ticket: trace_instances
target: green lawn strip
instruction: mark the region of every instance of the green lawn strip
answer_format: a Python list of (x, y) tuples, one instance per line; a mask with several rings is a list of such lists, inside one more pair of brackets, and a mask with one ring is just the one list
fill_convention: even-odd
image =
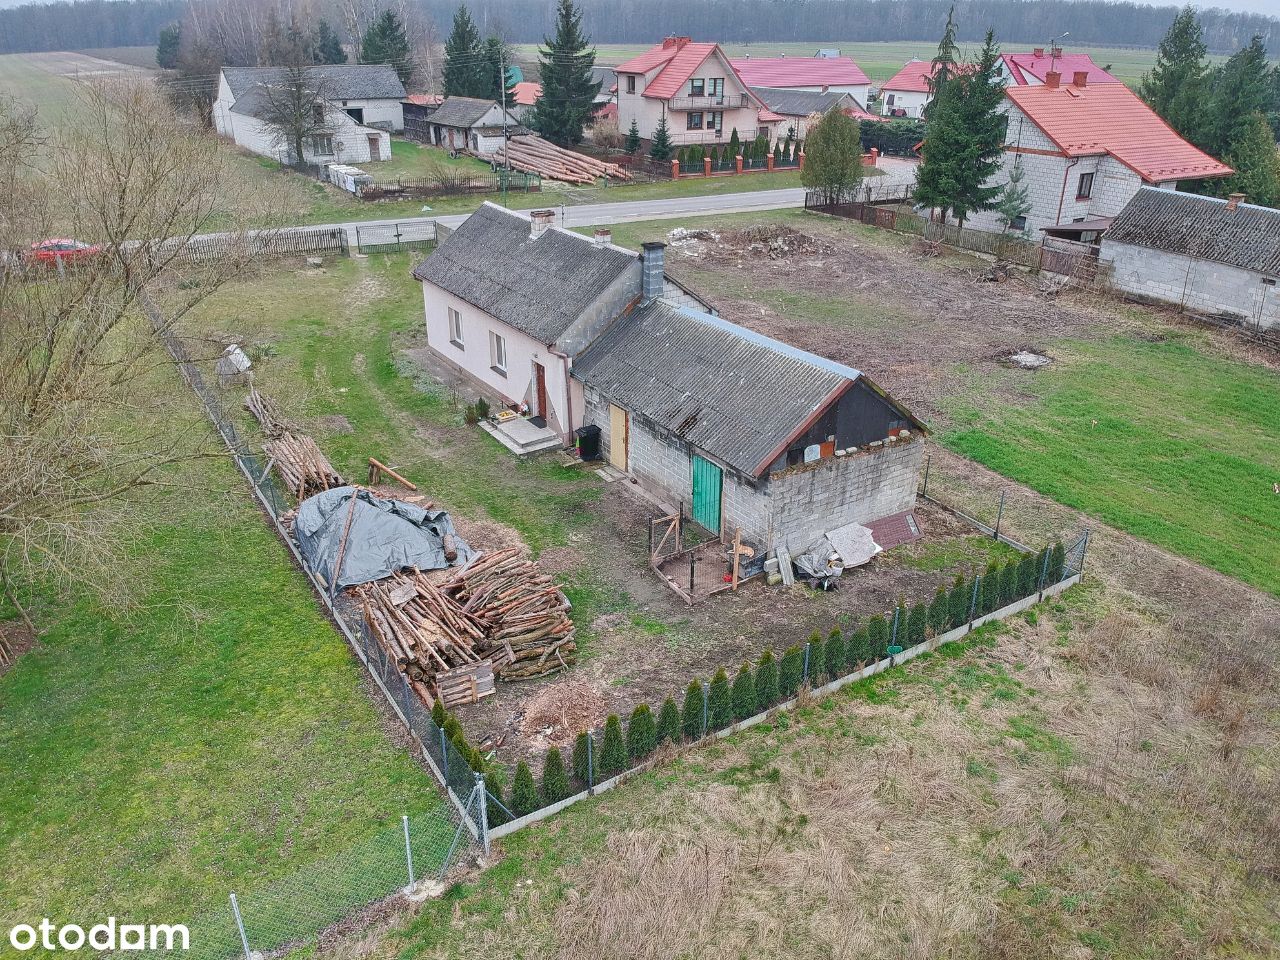
[(1206, 355), (1189, 342), (1152, 343), (1121, 337), (1101, 343), (1060, 344), (1063, 361), (1022, 382), (1037, 398), (1027, 406), (957, 401), (952, 410), (958, 427), (941, 438), (947, 446), (1064, 503), (1161, 546), (1273, 593), (1280, 593), (1280, 572), (1275, 545), (1280, 539), (1280, 502), (1271, 488), (1280, 472), (1280, 381), (1272, 371)]
[(137, 568), (147, 570), (145, 605), (130, 617), (112, 613), (83, 593), (49, 618), (40, 646), (0, 681), (0, 781), (21, 788), (0, 792), (0, 852), (9, 893), (0, 909), (0, 923), (50, 915), (64, 922), (96, 921), (109, 914), (159, 922), (180, 922), (225, 903), (229, 891), (246, 892), (364, 842), (369, 835), (398, 823), (401, 814), (435, 811), (442, 802), (426, 774), (387, 738), (361, 684), (361, 670), (341, 638), (321, 614), (300, 573), (241, 489), (241, 477), (223, 460), (205, 460), (182, 471), (184, 484), (232, 491), (212, 504), (186, 504), (180, 496), (162, 503), (149, 533), (130, 545)]

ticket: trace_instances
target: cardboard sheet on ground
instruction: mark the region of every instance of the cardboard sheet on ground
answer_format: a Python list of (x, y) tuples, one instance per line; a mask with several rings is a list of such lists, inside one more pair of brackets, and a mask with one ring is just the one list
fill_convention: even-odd
[(830, 531), (825, 535), (835, 552), (838, 553), (846, 568), (864, 565), (883, 549), (875, 542), (871, 529), (853, 522)]
[[(347, 486), (333, 489), (308, 498), (299, 505), (293, 530), (300, 550), (310, 566), (330, 584), (334, 582), (335, 568), (349, 514), (351, 522), (337, 580), (338, 589), (388, 577), (393, 571), (415, 567), (422, 570), (441, 569), (451, 565), (444, 555), (444, 535), (451, 534), (458, 550), (454, 564), (465, 563), (474, 553), (455, 532), (449, 515), (442, 511), (429, 511), (403, 501), (380, 498), (368, 491)], [(352, 514), (352, 496), (357, 499)]]

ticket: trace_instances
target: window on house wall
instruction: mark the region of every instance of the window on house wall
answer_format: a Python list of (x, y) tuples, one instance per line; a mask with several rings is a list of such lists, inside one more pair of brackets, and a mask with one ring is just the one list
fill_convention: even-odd
[(323, 123), (325, 118), (324, 105), (317, 103), (312, 105), (313, 120), (317, 123)]
[(626, 92), (629, 94), (636, 94), (636, 78), (633, 74), (626, 77)]
[(1013, 229), (1020, 232), (1025, 230), (1027, 225), (1027, 218), (1025, 215), (1021, 215), (1015, 218), (1014, 218), (1011, 225)]
[(701, 130), (703, 127), (703, 112), (691, 112), (687, 114), (687, 129), (692, 130)]
[(330, 135), (319, 135), (311, 138), (312, 151), (318, 156), (333, 156), (333, 137)]
[(464, 341), (461, 314), (455, 309), (451, 307), (448, 310), (449, 332), (450, 343), (460, 348), (464, 348)]
[(690, 96), (700, 97), (705, 95), (705, 79), (701, 78), (695, 78), (690, 80)]
[(894, 106), (895, 102), (895, 94), (889, 93), (886, 98), (886, 105), (890, 107)]
[(707, 125), (708, 129), (713, 129), (719, 134), (723, 131), (723, 111), (715, 111), (708, 114)]
[(723, 97), (725, 80), (724, 78), (711, 78), (708, 82), (708, 95), (714, 97)]
[(505, 377), (507, 373), (507, 349), (504, 337), (491, 330), (490, 337), (491, 369)]
[(1087, 199), (1091, 197), (1091, 193), (1094, 180), (1094, 173), (1082, 173), (1079, 178), (1077, 190), (1077, 199)]

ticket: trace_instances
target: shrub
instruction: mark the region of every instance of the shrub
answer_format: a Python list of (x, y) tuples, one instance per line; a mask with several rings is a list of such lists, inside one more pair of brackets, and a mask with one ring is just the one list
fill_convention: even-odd
[(628, 723), (627, 732), (627, 748), (632, 759), (640, 759), (649, 755), (656, 748), (657, 742), (656, 724), (650, 708), (647, 704), (640, 704), (633, 711)]
[(474, 404), (468, 404), (464, 409), (464, 422), (468, 425), (473, 426), (478, 424), (480, 418), (477, 413), (476, 408)]
[(448, 715), (441, 699), (436, 699), (433, 703), (431, 712), (432, 720), (437, 728), (443, 729), (448, 719)]
[(1065, 549), (1059, 540), (1053, 546), (1050, 554), (1049, 573), (1046, 582), (1046, 586), (1057, 584), (1065, 577)]
[(678, 742), (681, 738), (681, 722), (679, 710), (673, 698), (668, 697), (664, 702), (660, 711), (656, 728), (656, 738), (658, 744)]
[(829, 635), (825, 644), (824, 673), (830, 681), (842, 675), (846, 657), (846, 645), (842, 634), (839, 629), (833, 629)]
[(1000, 607), (1000, 571), (997, 563), (993, 560), (987, 567), (982, 579), (980, 594), (980, 610), (982, 615), (992, 612)]
[(946, 631), (949, 622), (950, 612), (949, 598), (945, 586), (939, 586), (934, 599), (928, 609), (928, 627), (934, 637)]
[(487, 420), (491, 413), (491, 408), (489, 403), (484, 397), (480, 397), (475, 401), (474, 408), (477, 416), (479, 420)]
[(591, 732), (584, 731), (579, 734), (575, 740), (571, 760), (574, 775), (584, 786), (590, 786), (594, 784), (599, 767), (599, 759), (591, 741)]
[(949, 614), (951, 625), (957, 627), (968, 622), (970, 614), (973, 585), (961, 575), (957, 575), (955, 583), (951, 590), (949, 597)]
[(778, 670), (772, 649), (766, 649), (762, 655), (756, 669), (754, 683), (757, 711), (767, 711), (778, 699)]
[(810, 636), (804, 666), (804, 680), (812, 686), (818, 677), (822, 676), (825, 672), (825, 643), (820, 633), (816, 632)]
[(517, 766), (513, 781), (510, 808), (514, 816), (518, 818), (530, 814), (540, 808), (538, 793), (531, 770), (526, 762), (521, 760)]
[(698, 680), (692, 680), (687, 688), (681, 716), (681, 724), (685, 738), (692, 740), (697, 740), (704, 734), (704, 693), (702, 685)]
[(736, 675), (732, 688), (732, 706), (735, 719), (742, 720), (749, 718), (757, 712), (754, 680), (750, 664), (744, 662)]
[(479, 749), (471, 749), (468, 759), (469, 766), (476, 773), (484, 773), (484, 757)]
[(877, 660), (886, 655), (888, 645), (890, 640), (888, 624), (884, 616), (878, 614), (870, 618), (866, 630), (869, 642), (868, 651), (868, 659)]
[(1026, 555), (1018, 562), (1018, 598), (1029, 596), (1036, 592), (1040, 568), (1037, 563), (1037, 555)]
[(548, 750), (544, 763), (542, 782), (542, 796), (544, 805), (551, 805), (569, 797), (572, 792), (568, 776), (560, 750), (554, 746)]
[(1015, 602), (1019, 597), (1018, 593), (1019, 577), (1019, 560), (1012, 559), (1001, 568), (1000, 581), (1001, 606)]
[(927, 618), (927, 610), (924, 604), (918, 603), (911, 608), (906, 621), (906, 642), (901, 644), (904, 648), (918, 645), (926, 640)]
[(489, 826), (497, 826), (507, 822), (509, 818), (501, 805), (503, 801), (503, 787), (500, 773), (495, 769), (486, 773), (484, 780), (487, 794), (486, 801), (486, 813)]
[(451, 715), (446, 714), (445, 720), (441, 727), (447, 739), (452, 742), (456, 738), (463, 736), (462, 729), (456, 718)]
[(460, 728), (459, 728), (450, 739), (449, 743), (452, 747), (456, 755), (460, 756), (470, 763), (472, 749), (466, 740)]
[(715, 674), (710, 684), (708, 692), (708, 719), (709, 729), (717, 730), (731, 725), (733, 721), (733, 712), (731, 688), (726, 672), (722, 667)]
[(873, 657), (871, 642), (867, 628), (865, 627), (854, 632), (849, 639), (846, 648), (846, 660), (849, 665), (860, 667)]
[(803, 680), (804, 668), (804, 649), (798, 645), (793, 645), (786, 650), (781, 659), (779, 669), (779, 697), (784, 700), (788, 699), (795, 695)]
[(608, 777), (622, 772), (627, 768), (628, 756), (620, 719), (616, 714), (612, 714), (606, 719), (599, 768), (602, 775)]

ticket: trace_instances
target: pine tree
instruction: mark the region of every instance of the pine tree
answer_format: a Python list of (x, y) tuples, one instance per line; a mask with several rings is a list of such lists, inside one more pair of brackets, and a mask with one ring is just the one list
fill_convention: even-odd
[(403, 83), (408, 83), (412, 78), (414, 66), (411, 60), (411, 47), (404, 24), (394, 10), (387, 9), (373, 20), (362, 39), (360, 50), (360, 62), (366, 64), (389, 64), (393, 66)]
[(966, 580), (963, 575), (958, 574), (949, 595), (949, 618), (952, 627), (958, 627), (967, 623), (969, 619), (972, 594), (972, 583)]
[(854, 632), (847, 643), (846, 658), (848, 665), (859, 668), (859, 669), (874, 657), (868, 628), (865, 627)]
[(1000, 569), (997, 561), (993, 561), (988, 564), (982, 578), (980, 597), (980, 608), (982, 616), (991, 613), (1000, 606)]
[[(1011, 167), (1008, 180), (1003, 187), (995, 207), (1006, 230), (1017, 230), (1017, 220), (1026, 216), (1031, 208), (1028, 188), (1024, 183), (1024, 168), (1019, 155), (1015, 155)], [(1026, 233), (1025, 224), (1020, 232)]]
[(1155, 64), (1151, 71), (1142, 78), (1139, 93), (1152, 109), (1180, 134), (1193, 143), (1204, 144), (1206, 132), (1206, 102), (1209, 89), (1209, 72), (1206, 59), (1207, 49), (1203, 39), (1203, 32), (1195, 9), (1189, 5), (1179, 12), (1159, 45)]
[(1227, 152), (1223, 160), (1237, 172), (1220, 183), (1217, 190), (1221, 195), (1238, 192), (1245, 194), (1249, 202), (1270, 207), (1280, 207), (1280, 154), (1277, 150), (1274, 133), (1270, 124), (1262, 113), (1256, 112), (1251, 115), (1250, 124)]
[(1054, 543), (1050, 555), (1048, 580), (1046, 585), (1057, 584), (1064, 578), (1065, 570), (1065, 551), (1060, 541), (1059, 541)]
[(940, 585), (928, 609), (928, 626), (932, 636), (937, 636), (945, 632), (948, 626), (950, 609), (948, 593), (945, 587)]
[(451, 741), (456, 737), (460, 737), (463, 735), (461, 726), (457, 720), (450, 714), (446, 714), (444, 722), (441, 727), (447, 739)]
[(772, 707), (778, 699), (778, 673), (776, 660), (772, 649), (765, 649), (757, 665), (754, 683), (756, 698), (756, 704), (758, 711), (765, 711)]
[(539, 809), (540, 803), (538, 792), (531, 770), (525, 760), (520, 760), (517, 766), (513, 781), (509, 806), (514, 816), (518, 818), (532, 813)]
[(679, 710), (673, 698), (669, 696), (664, 702), (659, 714), (656, 733), (658, 745), (679, 742), (681, 738), (681, 722)]
[(628, 154), (635, 155), (639, 151), (641, 144), (641, 135), (638, 126), (637, 120), (633, 118), (625, 140), (625, 149)]
[(884, 616), (878, 614), (868, 619), (867, 632), (869, 647), (868, 659), (877, 660), (886, 655), (890, 638), (888, 624)]
[(822, 635), (816, 631), (811, 635), (808, 645), (805, 664), (807, 669), (804, 681), (810, 686), (815, 686), (819, 677), (825, 673), (825, 644)]
[(958, 76), (959, 56), (954, 19), (954, 5), (949, 9), (943, 35), (932, 63), (932, 68), (927, 83), (930, 96), (923, 115), (928, 119), (931, 111), (951, 82)]
[(828, 680), (833, 680), (843, 675), (846, 656), (846, 643), (841, 632), (838, 628), (831, 631), (826, 642), (824, 672)]
[(650, 707), (646, 704), (641, 704), (634, 708), (627, 727), (627, 745), (629, 756), (637, 761), (651, 754), (657, 745), (656, 725)]
[(610, 714), (606, 720), (600, 759), (600, 771), (603, 777), (610, 777), (625, 771), (628, 761), (628, 755), (620, 719), (616, 714)]
[(175, 69), (179, 62), (181, 42), (181, 24), (174, 23), (163, 27), (159, 33), (156, 54), (157, 65), (164, 69)]
[(1208, 115), (1204, 148), (1215, 157), (1225, 157), (1236, 143), (1248, 136), (1253, 114), (1257, 112), (1265, 113), (1271, 105), (1271, 82), (1269, 77), (1266, 49), (1260, 36), (1254, 34), (1249, 45), (1234, 54), (1213, 74), (1211, 103)]
[(497, 826), (507, 822), (509, 818), (503, 807), (503, 784), (500, 774), (495, 768), (486, 772), (484, 779), (486, 794), (486, 814), (489, 827)]
[(804, 651), (801, 645), (793, 645), (786, 650), (781, 659), (779, 669), (779, 695), (781, 699), (787, 700), (795, 695), (803, 681), (804, 665)]
[(659, 161), (668, 161), (672, 158), (674, 151), (665, 114), (660, 119), (651, 141), (649, 155), (653, 159)]
[(681, 716), (681, 725), (685, 738), (691, 741), (697, 741), (704, 734), (704, 694), (703, 687), (700, 681), (692, 680), (687, 688), (684, 700)]
[(342, 64), (348, 61), (347, 55), (337, 35), (333, 30), (328, 21), (322, 18), (318, 21), (314, 46), (315, 50), (316, 61), (321, 64)]
[(1036, 564), (1036, 556), (1028, 554), (1018, 561), (1018, 599), (1030, 596), (1035, 593), (1037, 588), (1036, 583), (1038, 576), (1039, 569)]
[(904, 648), (917, 646), (925, 641), (925, 632), (929, 627), (929, 610), (923, 603), (917, 603), (907, 615), (905, 639), (898, 641)]
[(572, 792), (568, 776), (560, 750), (552, 746), (548, 751), (544, 762), (542, 782), (542, 797), (544, 805), (550, 805), (558, 802), (570, 796)]
[(711, 681), (708, 692), (708, 717), (709, 729), (716, 730), (722, 729), (732, 724), (733, 720), (733, 711), (731, 690), (726, 671), (722, 668), (716, 672)]
[(534, 111), (531, 124), (543, 137), (563, 146), (568, 146), (582, 142), (584, 128), (592, 122), (600, 82), (593, 79), (592, 71), (595, 61), (595, 51), (582, 31), (582, 13), (571, 0), (558, 0), (555, 38), (544, 38), (544, 46), (539, 49), (540, 75), (543, 91)]
[(514, 102), (514, 74), (509, 67), (512, 57), (506, 43), (496, 35), (486, 39), (483, 49), (482, 90), (481, 98), (492, 100), (501, 104), (505, 100), (509, 108)]
[(596, 780), (599, 766), (599, 760), (591, 740), (590, 732), (585, 731), (578, 734), (575, 740), (571, 759), (574, 775), (580, 783), (586, 786), (593, 785)]
[(451, 33), (445, 45), (445, 61), (443, 70), (444, 96), (480, 96), (487, 87), (481, 38), (466, 6), (462, 4), (454, 15)]
[(733, 713), (736, 720), (744, 720), (752, 716), (757, 712), (754, 680), (750, 663), (744, 662), (740, 668), (733, 683), (731, 692)]

